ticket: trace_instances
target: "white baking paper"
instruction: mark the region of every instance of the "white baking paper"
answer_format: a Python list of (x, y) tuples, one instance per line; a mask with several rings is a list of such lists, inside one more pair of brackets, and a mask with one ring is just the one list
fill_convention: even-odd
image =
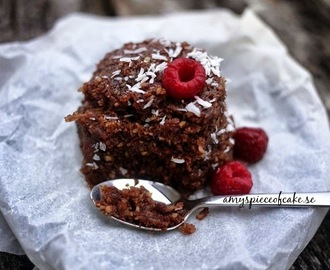
[[(207, 49), (209, 53), (226, 59), (222, 65), (223, 74), (232, 80), (228, 87), (229, 111), (234, 115), (237, 126), (252, 126), (263, 127), (269, 135), (269, 147), (265, 158), (257, 164), (250, 167), (254, 180), (252, 192), (309, 191), (330, 191), (330, 175), (328, 163), (330, 156), (330, 137), (326, 114), (313, 85), (311, 76), (288, 55), (286, 49), (269, 28), (262, 23), (251, 11), (247, 11), (241, 16), (237, 16), (224, 9), (197, 13), (184, 13), (159, 17), (121, 18), (110, 19), (79, 14), (73, 14), (59, 21), (55, 28), (44, 36), (26, 43), (11, 43), (0, 46), (0, 208), (3, 216), (27, 255), (39, 269), (255, 269), (286, 269), (291, 265), (315, 233), (328, 209), (245, 209), (233, 208), (213, 209), (204, 221), (188, 220), (197, 226), (197, 232), (187, 237), (176, 231), (165, 233), (152, 233), (128, 228), (107, 219), (94, 208), (89, 198), (89, 190), (79, 170), (82, 157), (74, 123), (65, 123), (63, 117), (75, 111), (82, 97), (76, 91), (81, 84), (89, 79), (96, 63), (110, 50), (120, 47), (124, 42), (141, 41), (147, 38), (165, 38), (175, 41), (187, 41), (195, 46)], [(10, 243), (1, 248), (14, 252), (18, 245)], [(11, 236), (11, 231), (4, 224), (0, 235)]]

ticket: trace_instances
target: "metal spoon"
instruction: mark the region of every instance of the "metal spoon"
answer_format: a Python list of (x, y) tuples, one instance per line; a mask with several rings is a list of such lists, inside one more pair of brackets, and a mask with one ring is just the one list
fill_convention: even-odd
[[(96, 202), (101, 200), (101, 195), (100, 188), (102, 185), (113, 186), (120, 190), (133, 186), (138, 187), (143, 186), (152, 193), (152, 199), (167, 204), (174, 204), (179, 201), (184, 202), (184, 209), (188, 210), (182, 222), (174, 226), (167, 228), (167, 231), (175, 229), (182, 225), (195, 210), (207, 207), (225, 207), (232, 206), (243, 207), (245, 206), (249, 208), (256, 206), (271, 207), (330, 207), (330, 192), (288, 193), (255, 194), (241, 195), (211, 196), (193, 200), (189, 200), (185, 199), (174, 189), (161, 183), (147, 180), (127, 179), (115, 179), (113, 180), (105, 181), (93, 187), (90, 193), (91, 199), (95, 205)], [(127, 222), (113, 216), (108, 216), (113, 219), (127, 225), (146, 230), (159, 231), (165, 231), (158, 228), (140, 226), (132, 223)]]

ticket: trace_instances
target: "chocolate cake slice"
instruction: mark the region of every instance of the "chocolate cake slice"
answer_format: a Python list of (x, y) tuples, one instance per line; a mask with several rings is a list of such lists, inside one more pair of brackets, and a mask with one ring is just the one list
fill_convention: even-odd
[[(76, 112), (66, 117), (66, 121), (76, 121), (83, 155), (81, 171), (85, 176), (88, 183), (92, 186), (108, 179), (124, 177), (150, 179), (168, 184), (182, 191), (189, 193), (204, 187), (213, 171), (219, 166), (232, 159), (233, 136), (234, 126), (228, 114), (225, 99), (226, 95), (225, 86), (225, 79), (221, 76), (220, 69), (221, 58), (208, 55), (204, 50), (198, 49), (185, 42), (181, 43), (176, 43), (161, 39), (149, 40), (139, 43), (129, 43), (120, 48), (105, 55), (104, 59), (100, 61), (91, 79), (78, 90), (83, 93), (84, 98), (81, 105)], [(194, 60), (204, 68), (205, 76), (201, 92), (189, 98), (179, 99), (170, 95), (162, 82), (162, 78), (166, 70), (173, 61), (180, 58)], [(185, 78), (185, 83), (189, 83), (190, 78)]]

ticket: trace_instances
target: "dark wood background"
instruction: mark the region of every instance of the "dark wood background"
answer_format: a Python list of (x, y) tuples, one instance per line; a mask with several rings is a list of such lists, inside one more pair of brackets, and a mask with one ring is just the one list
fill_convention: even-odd
[[(73, 0), (0, 0), (0, 43), (27, 40), (39, 36), (51, 28), (57, 19), (71, 12), (83, 12), (106, 16), (125, 16), (145, 14), (159, 14), (163, 12), (172, 12), (178, 10), (200, 9), (216, 7), (227, 7), (239, 14), (248, 6), (254, 10), (276, 33), (288, 47), (290, 54), (313, 74), (315, 84), (327, 110), (328, 116), (330, 115), (330, 0), (206, 0), (167, 1), (155, 0)], [(289, 270), (330, 269), (330, 211), (314, 237)], [(26, 256), (18, 256), (0, 252), (0, 270), (33, 269), (33, 265)]]

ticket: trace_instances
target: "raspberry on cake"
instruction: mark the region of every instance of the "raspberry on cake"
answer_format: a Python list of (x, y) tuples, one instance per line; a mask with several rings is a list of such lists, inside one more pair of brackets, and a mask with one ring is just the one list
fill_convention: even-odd
[(197, 61), (189, 58), (178, 58), (173, 61), (165, 68), (164, 73), (162, 77), (162, 84), (166, 91), (169, 95), (176, 99), (183, 99), (192, 98), (198, 94), (202, 91), (205, 85), (205, 70), (201, 64)]
[(186, 42), (176, 43), (161, 39), (157, 39), (134, 43), (127, 43), (123, 47), (106, 54), (97, 67), (91, 79), (78, 90), (84, 94), (82, 104), (75, 113), (66, 117), (66, 121), (76, 121), (83, 155), (82, 171), (91, 187), (107, 179), (125, 177), (151, 179), (168, 184), (184, 192), (190, 193), (204, 187), (214, 169), (232, 160), (233, 137), (234, 125), (228, 114), (225, 100), (226, 96), (225, 81), (220, 72), (221, 58), (211, 56), (203, 50), (195, 48)]

